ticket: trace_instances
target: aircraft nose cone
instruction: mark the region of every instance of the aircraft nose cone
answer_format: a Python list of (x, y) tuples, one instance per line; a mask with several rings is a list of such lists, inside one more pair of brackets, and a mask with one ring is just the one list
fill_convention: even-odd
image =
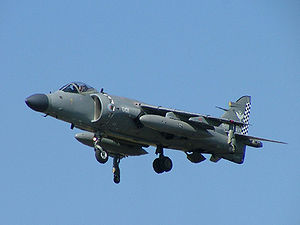
[(48, 95), (42, 94), (34, 94), (27, 98), (26, 97), (25, 103), (32, 109), (39, 112), (43, 112), (48, 108), (49, 104), (49, 100), (47, 96)]

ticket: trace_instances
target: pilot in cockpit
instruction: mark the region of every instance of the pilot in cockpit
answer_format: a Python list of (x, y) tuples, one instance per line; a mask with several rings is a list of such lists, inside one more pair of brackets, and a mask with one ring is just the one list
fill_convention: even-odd
[(96, 90), (90, 86), (84, 83), (80, 82), (75, 82), (68, 84), (59, 89), (60, 90), (65, 92), (76, 93), (94, 92), (96, 92)]

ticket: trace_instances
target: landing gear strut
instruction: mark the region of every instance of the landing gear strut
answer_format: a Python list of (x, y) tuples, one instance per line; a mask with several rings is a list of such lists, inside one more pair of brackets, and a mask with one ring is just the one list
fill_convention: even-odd
[(165, 172), (169, 172), (172, 168), (173, 165), (171, 160), (170, 158), (163, 155), (163, 147), (161, 146), (157, 146), (156, 153), (157, 154), (159, 154), (159, 157), (154, 160), (153, 163), (153, 168), (155, 172), (159, 174)]
[(120, 158), (119, 156), (115, 156), (113, 159), (113, 180), (116, 184), (120, 183), (120, 167), (119, 169)]
[[(100, 146), (101, 140), (101, 135), (98, 133), (96, 133), (93, 139), (95, 154), (95, 156), (98, 162), (102, 164), (106, 163), (108, 161), (109, 157), (109, 156), (106, 150), (105, 150)], [(121, 158), (121, 156), (119, 155), (111, 155), (113, 158), (113, 180), (116, 184), (120, 183), (120, 170), (119, 165)]]
[(233, 129), (229, 130), (228, 135), (228, 140), (227, 142), (229, 146), (229, 150), (231, 154), (232, 153), (233, 154), (236, 150), (236, 140), (234, 132), (235, 130), (235, 126)]
[(100, 145), (101, 139), (100, 135), (95, 135), (95, 137), (93, 138), (95, 154), (96, 159), (99, 163), (103, 164), (107, 162), (109, 158), (107, 151), (104, 150)]

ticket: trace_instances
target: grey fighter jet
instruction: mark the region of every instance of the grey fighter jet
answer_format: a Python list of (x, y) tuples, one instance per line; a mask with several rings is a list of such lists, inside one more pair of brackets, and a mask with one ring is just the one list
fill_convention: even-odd
[(242, 164), (244, 160), (246, 146), (258, 148), (262, 147), (262, 141), (267, 141), (285, 144), (283, 142), (248, 136), (249, 119), (251, 103), (251, 96), (243, 96), (235, 102), (230, 102), (228, 110), (220, 108), (226, 112), (220, 118), (194, 113), (154, 106), (138, 101), (111, 95), (100, 90), (100, 92), (88, 85), (80, 82), (73, 82), (64, 86), (57, 91), (49, 94), (35, 94), (27, 98), (25, 102), (32, 109), (71, 124), (71, 130), (75, 127), (85, 131), (74, 136), (78, 141), (94, 149), (97, 161), (103, 164), (108, 161), (109, 157), (113, 157), (113, 174), (115, 183), (120, 183), (120, 171), (119, 164), (121, 159), (128, 156), (137, 156), (147, 154), (144, 148), (155, 145), (157, 157), (153, 162), (153, 169), (157, 173), (169, 172), (172, 168), (172, 162), (170, 158), (164, 155), (164, 149), (173, 149), (185, 152), (188, 160), (194, 163), (199, 163), (205, 160), (204, 154), (211, 154), (210, 161), (217, 162), (221, 159), (225, 159), (235, 163)]

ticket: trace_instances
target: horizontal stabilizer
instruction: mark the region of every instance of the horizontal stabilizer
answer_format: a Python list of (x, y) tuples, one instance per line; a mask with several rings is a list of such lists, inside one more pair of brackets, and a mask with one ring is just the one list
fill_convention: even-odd
[(251, 141), (251, 140), (260, 141), (264, 141), (276, 143), (283, 144), (288, 144), (285, 142), (274, 140), (268, 139), (257, 137), (245, 135), (236, 133), (235, 135), (238, 139), (248, 141), (246, 140)]

